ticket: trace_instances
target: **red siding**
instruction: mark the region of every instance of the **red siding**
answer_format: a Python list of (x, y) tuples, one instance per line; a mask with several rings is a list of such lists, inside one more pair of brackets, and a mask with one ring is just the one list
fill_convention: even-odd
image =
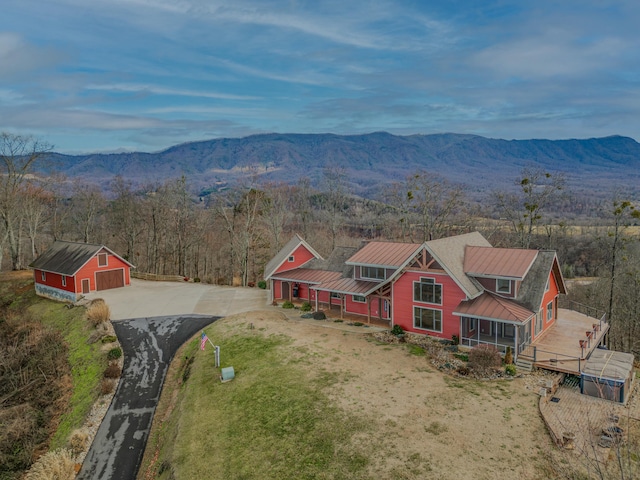
[[(355, 302), (352, 295), (346, 295), (346, 301), (345, 312), (352, 314), (357, 314), (367, 316), (368, 314), (367, 307), (367, 303)], [(380, 299), (377, 297), (373, 297), (368, 299), (371, 305), (371, 318), (380, 318), (380, 311), (382, 311), (382, 319), (388, 319), (389, 315), (388, 311), (385, 311), (385, 301)]]
[[(393, 325), (399, 325), (406, 331), (430, 335), (449, 339), (454, 335), (460, 335), (460, 318), (451, 314), (461, 301), (466, 297), (460, 288), (448, 275), (443, 274), (409, 271), (401, 275), (393, 287)], [(435, 282), (442, 285), (442, 305), (435, 305), (413, 301), (413, 282), (419, 281), (420, 277), (434, 278)], [(421, 329), (414, 329), (413, 324), (414, 306), (442, 310), (442, 332), (438, 332)]]
[(74, 277), (66, 276), (66, 286), (63, 286), (62, 281), (62, 275), (54, 273), (49, 272), (45, 272), (45, 281), (42, 280), (42, 271), (35, 269), (34, 272), (34, 276), (35, 282), (44, 285), (66, 291), (71, 292), (75, 292)]
[[(541, 307), (544, 311), (543, 332), (554, 323), (557, 317), (557, 305), (555, 300), (559, 294), (559, 290), (554, 275), (550, 272), (549, 285), (549, 290), (544, 294), (542, 303)], [(547, 305), (551, 302), (553, 302), (553, 316), (551, 320), (547, 321), (546, 311)]]
[[(96, 288), (95, 272), (120, 269), (124, 269), (124, 281), (125, 285), (130, 285), (130, 267), (116, 256), (109, 254), (108, 255), (107, 265), (102, 267), (98, 266), (98, 255), (96, 255), (85, 264), (76, 274), (76, 293), (82, 293), (82, 279), (89, 279), (90, 283), (90, 290), (95, 292)], [(99, 253), (105, 253), (104, 250)]]
[(304, 245), (299, 245), (289, 256), (289, 257), (293, 256), (294, 260), (289, 262), (288, 258), (278, 267), (273, 274), (301, 267), (303, 265), (315, 257)]

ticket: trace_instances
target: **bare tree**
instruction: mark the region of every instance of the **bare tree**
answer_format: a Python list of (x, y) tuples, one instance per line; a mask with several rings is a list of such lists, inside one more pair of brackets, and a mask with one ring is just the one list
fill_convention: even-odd
[(53, 195), (41, 186), (29, 181), (27, 181), (21, 191), (23, 213), (27, 227), (27, 235), (30, 241), (31, 251), (31, 257), (33, 261), (37, 257), (38, 253), (36, 245), (36, 240), (42, 226), (45, 221), (46, 215), (53, 201)]
[(543, 219), (542, 214), (546, 207), (559, 196), (560, 192), (564, 190), (566, 182), (564, 177), (561, 173), (552, 174), (536, 168), (524, 168), (521, 177), (516, 183), (520, 193), (497, 192), (494, 194), (498, 208), (503, 216), (511, 223), (514, 232), (518, 237), (519, 244), (523, 248), (530, 248), (534, 227)]
[(73, 196), (71, 199), (71, 208), (73, 213), (72, 217), (78, 232), (84, 243), (90, 243), (92, 239), (100, 212), (104, 209), (106, 203), (105, 199), (100, 190), (97, 186), (87, 184), (77, 180), (73, 186)]
[(283, 245), (282, 236), (283, 232), (291, 216), (290, 200), (293, 196), (293, 189), (285, 183), (267, 183), (262, 186), (263, 193), (262, 198), (263, 204), (261, 208), (263, 214), (262, 219), (271, 236), (271, 250), (274, 255)]
[(335, 166), (326, 166), (323, 171), (324, 198), (323, 205), (323, 209), (326, 215), (326, 223), (330, 233), (331, 239), (331, 250), (335, 250), (337, 236), (344, 222), (344, 212), (346, 208), (346, 171), (343, 167)]
[(6, 232), (13, 270), (18, 270), (22, 268), (21, 251), (21, 231), (23, 218), (21, 189), (29, 175), (50, 150), (51, 146), (29, 136), (23, 136), (6, 133), (0, 133), (0, 217)]
[(140, 211), (141, 203), (140, 199), (133, 190), (132, 183), (125, 181), (122, 177), (117, 176), (112, 183), (111, 190), (115, 195), (115, 199), (111, 202), (109, 212), (113, 232), (121, 239), (125, 246), (126, 251), (125, 258), (130, 262), (135, 265), (136, 261), (136, 249), (140, 235), (144, 228), (140, 218)]

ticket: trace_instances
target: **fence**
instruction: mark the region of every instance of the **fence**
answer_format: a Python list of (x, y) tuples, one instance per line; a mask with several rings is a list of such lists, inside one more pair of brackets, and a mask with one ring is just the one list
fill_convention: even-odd
[(175, 275), (164, 275), (148, 273), (138, 272), (131, 272), (131, 277), (133, 278), (152, 281), (166, 281), (181, 282), (185, 281), (183, 276)]

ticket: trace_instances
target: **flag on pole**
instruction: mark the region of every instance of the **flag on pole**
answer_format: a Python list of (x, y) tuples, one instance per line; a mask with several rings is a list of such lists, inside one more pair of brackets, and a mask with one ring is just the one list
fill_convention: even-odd
[(201, 337), (200, 348), (201, 350), (205, 350), (205, 346), (208, 339), (207, 335), (203, 332), (202, 333)]

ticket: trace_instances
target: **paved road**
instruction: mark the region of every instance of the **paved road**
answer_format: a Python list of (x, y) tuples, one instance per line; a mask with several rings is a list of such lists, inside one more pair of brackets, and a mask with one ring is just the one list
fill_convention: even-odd
[(89, 480), (101, 479), (126, 480), (134, 479), (140, 466), (154, 414), (168, 367), (178, 348), (199, 331), (220, 317), (197, 315), (169, 316), (149, 318), (140, 318), (114, 322), (114, 328), (124, 351), (124, 365), (122, 377), (111, 405), (98, 431), (77, 478)]

